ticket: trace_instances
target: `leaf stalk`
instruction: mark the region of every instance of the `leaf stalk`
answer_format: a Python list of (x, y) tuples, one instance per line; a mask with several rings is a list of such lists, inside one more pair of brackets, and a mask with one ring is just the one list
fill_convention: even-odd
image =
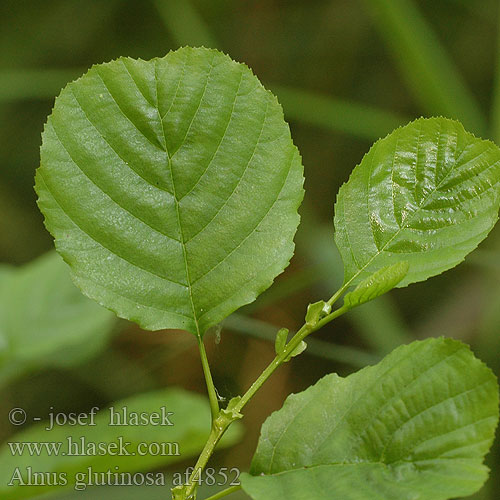
[(197, 337), (200, 355), (209, 398), (212, 418), (212, 423), (219, 415), (220, 410), (219, 405), (217, 394), (213, 380), (202, 336), (198, 335)]

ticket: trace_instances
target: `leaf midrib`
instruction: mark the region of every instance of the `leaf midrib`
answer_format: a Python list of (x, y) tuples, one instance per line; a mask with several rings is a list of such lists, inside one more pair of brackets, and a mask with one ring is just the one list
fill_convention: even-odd
[[(168, 110), (162, 118), (160, 113), (160, 109), (158, 87), (159, 82), (157, 73), (158, 59), (154, 59), (154, 72), (156, 96), (156, 109), (162, 132), (166, 159), (166, 166), (171, 178), (176, 216), (180, 234), (180, 243), (182, 248), (188, 293), (193, 316), (193, 320), (196, 328), (196, 332), (197, 337), (201, 338), (199, 323), (193, 299), (191, 278), (189, 269), (184, 231), (181, 223), (179, 201), (176, 190), (174, 175), (172, 167), (172, 158), (168, 150), (164, 119), (174, 104), (183, 76), (180, 77), (175, 94)], [(175, 154), (182, 146), (186, 138), (200, 108), (206, 90), (213, 66), (213, 62), (215, 59), (215, 53), (209, 66), (210, 70), (207, 74), (207, 79), (200, 100), (184, 137), (180, 145), (174, 153)]]

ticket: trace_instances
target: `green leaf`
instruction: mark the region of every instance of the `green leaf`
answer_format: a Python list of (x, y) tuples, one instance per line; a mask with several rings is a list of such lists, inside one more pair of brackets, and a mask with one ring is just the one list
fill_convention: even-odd
[[(3, 500), (10, 500), (33, 497), (49, 491), (57, 492), (65, 489), (65, 485), (27, 486), (20, 485), (18, 480), (8, 487), (17, 468), (26, 482), (28, 475), (28, 466), (34, 472), (66, 474), (68, 488), (74, 485), (77, 473), (88, 477), (88, 467), (94, 473), (110, 471), (114, 473), (149, 471), (165, 466), (183, 462), (201, 451), (207, 436), (207, 423), (210, 419), (209, 405), (204, 397), (175, 388), (170, 388), (130, 397), (113, 404), (114, 417), (109, 408), (100, 410), (92, 422), (88, 416), (86, 422), (96, 425), (56, 426), (50, 431), (50, 420), (35, 425), (12, 436), (0, 448), (0, 495)], [(30, 456), (26, 448), (22, 457), (17, 451), (17, 445), (8, 445), (14, 443), (62, 443), (59, 449), (50, 455), (42, 444), (41, 453)], [(234, 424), (221, 442), (223, 448), (233, 444), (241, 437), (241, 426)], [(154, 414), (160, 415), (147, 425), (133, 425), (133, 413), (144, 414), (146, 418)], [(93, 446), (103, 443), (100, 449), (110, 452), (93, 455)], [(131, 425), (108, 425), (122, 422), (126, 411)], [(123, 445), (119, 447), (107, 446), (121, 441)], [(30, 422), (37, 415), (28, 415)], [(152, 444), (150, 449), (141, 443)], [(89, 484), (89, 479), (82, 479), (84, 483)], [(163, 419), (162, 411), (168, 418)]]
[(83, 77), (65, 87), (58, 99), (45, 127), (36, 184), (40, 207), (58, 250), (71, 267), (74, 280), (86, 295), (146, 329), (181, 328), (200, 335), (239, 307), (254, 300), (286, 266), (294, 251), (293, 239), (299, 220), (297, 209), (303, 197), (302, 164), (277, 99), (264, 88), (248, 68), (216, 50), (184, 48), (150, 61), (125, 58), (91, 68)]
[(498, 418), (498, 386), (494, 374), (470, 352), (468, 347), (457, 341), (441, 338), (422, 341), (399, 347), (375, 366), (366, 368), (346, 378), (328, 375), (302, 393), (290, 396), (281, 410), (269, 417), (263, 427), (257, 450), (252, 463), (251, 474), (242, 475), (242, 488), (256, 500), (300, 499), (321, 500), (443, 500), (471, 494), (479, 489), (487, 477), (488, 469), (483, 464), (484, 457), (492, 443)]
[(344, 306), (351, 308), (355, 307), (372, 300), (389, 291), (402, 281), (408, 272), (409, 266), (407, 261), (402, 261), (378, 270), (369, 277), (361, 282), (353, 291), (346, 294), (344, 298)]
[(298, 356), (299, 355), (306, 350), (307, 346), (307, 344), (305, 341), (301, 341), (297, 346), (284, 360), (284, 362), (288, 362), (289, 361), (294, 357)]
[(48, 366), (67, 367), (84, 361), (100, 350), (108, 340), (115, 322), (114, 314), (82, 296), (71, 280), (68, 268), (56, 252), (51, 252), (22, 267), (3, 266), (0, 270), (0, 375), (6, 377), (23, 374), (28, 371)]
[(289, 330), (286, 328), (282, 328), (277, 332), (275, 340), (275, 352), (277, 355), (281, 354), (284, 350), (285, 349), (289, 333)]
[(308, 305), (306, 314), (305, 319), (306, 323), (310, 325), (316, 325), (319, 320), (323, 317), (329, 313), (330, 308), (326, 302), (321, 300), (314, 303)]
[(455, 266), (484, 239), (497, 221), (500, 201), (500, 149), (489, 141), (478, 139), (465, 131), (460, 123), (444, 118), (421, 119), (395, 131), (385, 138), (376, 142), (339, 191), (335, 208), (335, 240), (344, 261), (345, 284), (354, 286), (381, 268), (403, 261), (409, 262), (409, 271), (398, 287), (424, 280)]

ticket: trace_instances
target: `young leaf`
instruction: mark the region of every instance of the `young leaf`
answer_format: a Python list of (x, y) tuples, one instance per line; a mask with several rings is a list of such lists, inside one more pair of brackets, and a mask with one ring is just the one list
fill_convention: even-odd
[(387, 500), (391, 499), (442, 500), (469, 495), (478, 490), (487, 478), (487, 469), (483, 464), (483, 459), (492, 443), (498, 418), (498, 386), (494, 374), (461, 342), (440, 338), (417, 342), (398, 348), (376, 365), (362, 370), (346, 378), (328, 375), (302, 393), (290, 396), (281, 410), (269, 417), (263, 427), (257, 450), (252, 463), (251, 474), (242, 475), (242, 487), (256, 500), (307, 499), (316, 500)]
[(324, 301), (321, 300), (314, 303), (308, 305), (306, 314), (305, 319), (306, 323), (310, 325), (316, 325), (319, 320), (328, 313), (328, 304)]
[(115, 320), (114, 314), (82, 296), (72, 282), (68, 269), (58, 254), (54, 251), (46, 254), (32, 262), (19, 268), (3, 266), (0, 273), (0, 376), (7, 379), (33, 369), (48, 366), (66, 367), (76, 364), (86, 359), (102, 348), (111, 333)]
[(284, 362), (288, 362), (289, 361), (294, 357), (298, 356), (299, 355), (306, 350), (307, 346), (307, 344), (305, 341), (301, 341), (297, 346), (284, 360)]
[(36, 184), (40, 207), (57, 248), (72, 269), (74, 280), (86, 295), (146, 329), (181, 328), (200, 335), (241, 306), (254, 300), (286, 266), (293, 252), (293, 239), (299, 220), (297, 209), (303, 197), (301, 160), (277, 100), (244, 65), (215, 50), (182, 48), (160, 59), (146, 61), (123, 58), (95, 67), (63, 90), (45, 127)]
[(277, 355), (281, 354), (284, 350), (287, 342), (289, 331), (287, 328), (282, 328), (277, 332), (275, 342), (275, 352)]
[(335, 208), (335, 240), (343, 259), (345, 271), (345, 283), (355, 285), (383, 267), (402, 261), (409, 261), (409, 272), (397, 286), (405, 286), (410, 283), (424, 280), (455, 266), (484, 239), (497, 220), (500, 201), (500, 149), (489, 141), (478, 139), (465, 131), (460, 123), (445, 118), (417, 119), (375, 143), (339, 191)]
[(353, 291), (346, 294), (344, 298), (344, 306), (351, 308), (355, 307), (372, 300), (377, 297), (384, 294), (394, 288), (405, 277), (408, 272), (409, 268), (408, 262), (402, 261), (378, 270), (369, 277), (361, 282)]

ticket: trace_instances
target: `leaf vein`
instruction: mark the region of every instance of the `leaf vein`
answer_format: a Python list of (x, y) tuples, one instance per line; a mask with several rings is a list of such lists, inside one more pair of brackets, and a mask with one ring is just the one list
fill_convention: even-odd
[(151, 140), (148, 136), (144, 134), (133, 120), (127, 115), (118, 101), (114, 96), (109, 88), (100, 72), (96, 68), (96, 73), (99, 77), (103, 84), (108, 94), (114, 102), (116, 104), (117, 108), (121, 113), (132, 125), (140, 134), (143, 137), (153, 146), (157, 149), (164, 151), (164, 149), (160, 143), (157, 144)]
[[(181, 243), (185, 268), (185, 270), (189, 299), (193, 315), (193, 320), (196, 327), (196, 333), (199, 338), (201, 335), (192, 291), (192, 286), (187, 255), (184, 232), (181, 221), (179, 202), (176, 193), (174, 173), (171, 159), (165, 147), (167, 168), (171, 176), (172, 186), (175, 204), (175, 208), (178, 226), (181, 236)], [(160, 118), (160, 123), (165, 143), (166, 145), (166, 136), (164, 122)], [(156, 85), (158, 84), (158, 80), (156, 77), (157, 72), (155, 68), (155, 73)], [(155, 60), (155, 65), (157, 65), (157, 60)], [(159, 101), (158, 103), (158, 110), (159, 108)]]
[(155, 108), (154, 104), (150, 102), (146, 95), (144, 93), (139, 86), (136, 80), (132, 74), (128, 67), (125, 63), (126, 58), (119, 58), (120, 62), (121, 62), (130, 78), (141, 95), (142, 95), (144, 99), (151, 107)]
[(227, 204), (231, 198), (234, 194), (241, 183), (254, 157), (260, 142), (260, 139), (262, 135), (267, 117), (268, 107), (267, 104), (265, 111), (261, 128), (255, 145), (252, 154), (244, 168), (242, 173), (235, 185), (232, 191), (229, 195), (225, 201), (207, 223), (201, 227), (202, 228), (193, 235), (185, 242), (186, 244), (197, 236), (204, 231), (223, 209)]
[[(79, 230), (86, 235), (92, 240), (103, 248), (135, 268), (140, 269), (146, 272), (163, 280), (180, 286), (186, 289), (186, 285), (179, 282), (174, 281), (166, 277), (152, 271), (138, 264), (131, 261), (127, 258), (119, 254), (115, 251), (111, 249), (104, 244), (91, 234), (78, 223), (76, 221), (68, 212), (59, 201), (47, 182), (44, 180), (45, 185), (54, 200), (64, 213)], [(42, 170), (39, 170), (40, 174), (43, 178)]]
[[(425, 413), (450, 401), (452, 401), (469, 393), (475, 391), (481, 387), (487, 384), (491, 384), (491, 380), (487, 380), (482, 382), (471, 388), (469, 388), (458, 393), (448, 397), (423, 409), (417, 413), (413, 415), (407, 420), (401, 423), (401, 425), (391, 432), (391, 437), (386, 444), (382, 450), (380, 459), (382, 459), (387, 449), (392, 443), (394, 441), (395, 435), (399, 431), (411, 422)], [(409, 451), (413, 451), (414, 447), (413, 449)]]
[[(187, 52), (185, 52), (186, 55), (184, 56), (183, 67), (177, 83), (175, 92), (169, 107), (166, 112), (162, 115), (160, 115), (160, 119), (163, 123), (163, 121), (169, 113), (175, 102), (177, 98), (180, 87), (185, 75), (185, 72), (187, 64)], [(158, 59), (155, 59), (155, 72), (156, 88), (158, 88), (158, 80), (157, 73)], [(158, 108), (160, 111), (159, 104), (158, 93), (157, 92)]]
[[(210, 68), (208, 72), (205, 84), (197, 107), (193, 115), (189, 125), (184, 136), (176, 150), (170, 155), (171, 160), (175, 155), (183, 146), (188, 136), (192, 126), (202, 106), (202, 103), (205, 97), (208, 86), (212, 72), (214, 68), (214, 62), (216, 54), (214, 54), (210, 63)], [(166, 142), (166, 136), (165, 139)]]
[(84, 114), (87, 120), (92, 126), (103, 140), (116, 155), (124, 164), (127, 167), (140, 178), (144, 180), (147, 184), (168, 194), (174, 196), (169, 191), (161, 187), (156, 185), (147, 179), (136, 170), (123, 158), (99, 129), (93, 121), (80, 103), (77, 97), (72, 88), (70, 88), (73, 95), (78, 104), (79, 107)]
[(229, 118), (227, 124), (219, 142), (212, 156), (208, 162), (207, 165), (197, 180), (189, 190), (188, 192), (187, 192), (179, 198), (179, 203), (184, 198), (191, 193), (200, 182), (206, 173), (213, 162), (216, 156), (219, 151), (221, 145), (226, 136), (230, 124), (232, 120), (235, 107), (238, 96), (239, 89), (240, 89), (243, 77), (243, 68), (242, 68), (238, 85), (234, 98)]
[(275, 205), (280, 199), (280, 196), (283, 190), (289, 175), (293, 161), (295, 158), (295, 150), (288, 167), (287, 174), (276, 199), (275, 199), (262, 218), (240, 242), (237, 246), (232, 249), (224, 258), (211, 268), (196, 279), (192, 284), (193, 285), (213, 271), (224, 262), (239, 248), (244, 244), (247, 239), (251, 236), (267, 217)]
[(52, 127), (54, 131), (56, 138), (68, 155), (71, 161), (78, 169), (95, 187), (118, 207), (132, 216), (133, 218), (142, 223), (154, 232), (163, 236), (173, 241), (180, 243), (178, 239), (172, 237), (160, 230), (154, 227), (143, 219), (121, 204), (116, 200), (99, 185), (81, 166), (74, 158), (66, 146), (61, 139), (54, 125)]

